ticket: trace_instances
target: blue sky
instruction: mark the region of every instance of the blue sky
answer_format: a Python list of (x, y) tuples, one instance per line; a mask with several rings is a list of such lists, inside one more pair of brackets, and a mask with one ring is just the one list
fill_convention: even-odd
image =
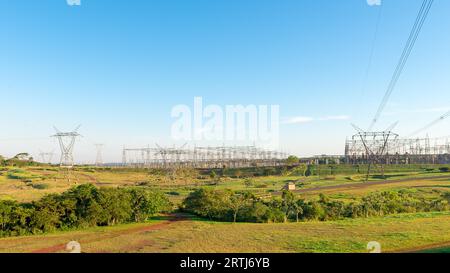
[[(40, 151), (59, 150), (55, 142), (49, 139), (55, 125), (62, 130), (70, 130), (82, 123), (80, 133), (84, 136), (77, 145), (75, 154), (78, 161), (92, 161), (95, 157), (94, 143), (105, 143), (105, 160), (120, 161), (122, 145), (139, 146), (156, 143), (170, 144), (171, 108), (178, 104), (192, 105), (195, 96), (202, 96), (205, 104), (251, 104), (280, 105), (281, 117), (285, 120), (308, 121), (281, 125), (281, 149), (301, 156), (317, 154), (343, 154), (345, 138), (353, 133), (350, 122), (367, 128), (385, 91), (421, 4), (422, 0), (383, 0), (379, 34), (375, 44), (372, 64), (367, 82), (363, 84), (380, 7), (367, 5), (366, 0), (192, 0), (136, 1), (81, 0), (81, 6), (68, 6), (65, 0), (0, 0), (0, 91), (3, 116), (0, 134), (0, 154), (9, 156), (25, 151), (36, 154)], [(450, 0), (436, 0), (403, 74), (377, 127), (383, 128), (399, 120), (398, 133), (406, 135), (450, 110), (450, 35)], [(432, 136), (449, 136), (450, 119), (427, 131)], [(334, 120), (326, 117), (342, 117)]]

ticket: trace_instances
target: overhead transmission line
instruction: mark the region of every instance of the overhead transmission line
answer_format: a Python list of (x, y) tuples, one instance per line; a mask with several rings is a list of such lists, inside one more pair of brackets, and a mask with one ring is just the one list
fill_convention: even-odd
[(374, 36), (373, 38), (369, 56), (369, 61), (364, 75), (363, 82), (361, 90), (361, 96), (364, 96), (369, 75), (372, 65), (376, 42), (378, 38), (379, 29), (382, 15), (383, 5), (380, 5), (379, 8), (377, 19), (376, 23)]
[(422, 28), (432, 6), (434, 0), (423, 0), (423, 2), (415, 21), (415, 22), (401, 56), (382, 100), (372, 121), (368, 131), (371, 131), (377, 122), (387, 103), (402, 73)]
[(425, 126), (415, 131), (408, 136), (411, 137), (412, 137), (419, 134), (420, 133), (427, 130), (437, 124), (449, 117), (450, 117), (450, 111), (448, 111), (448, 112), (441, 116), (437, 119), (433, 121)]

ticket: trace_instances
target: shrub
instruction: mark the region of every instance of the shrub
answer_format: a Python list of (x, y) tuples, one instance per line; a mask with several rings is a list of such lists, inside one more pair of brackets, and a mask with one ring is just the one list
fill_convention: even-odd
[(20, 204), (16, 202), (6, 201), (0, 201), (0, 236), (9, 236), (42, 233), (58, 230), (62, 230), (79, 227), (100, 226), (108, 226), (122, 223), (146, 221), (151, 216), (159, 212), (167, 211), (171, 208), (171, 204), (164, 194), (143, 188), (97, 188), (90, 184), (85, 184), (71, 189), (61, 194), (55, 194), (47, 195), (39, 200), (29, 204)]
[(43, 189), (48, 189), (49, 187), (49, 185), (47, 184), (33, 184), (31, 185), (34, 189), (45, 190)]
[(275, 175), (277, 174), (277, 170), (274, 168), (266, 168), (265, 170), (264, 168), (263, 175), (266, 176), (270, 176)]
[(129, 191), (131, 199), (131, 215), (134, 222), (141, 222), (146, 221), (149, 217), (154, 215), (159, 212), (170, 210), (172, 205), (165, 195), (159, 192), (151, 191), (147, 189), (137, 188), (130, 188)]
[(226, 205), (226, 204), (230, 197), (230, 191), (219, 191), (208, 189), (200, 189), (192, 193), (184, 200), (183, 205), (184, 209), (195, 214), (200, 216), (209, 218), (211, 220), (215, 219), (220, 220), (224, 218), (228, 214), (229, 210)]
[[(190, 194), (183, 202), (183, 209), (202, 217), (206, 217), (212, 220), (230, 221), (235, 219), (242, 222), (272, 222), (277, 223), (289, 220), (315, 220), (324, 221), (348, 218), (379, 216), (401, 213), (405, 213), (435, 211), (444, 211), (449, 209), (450, 194), (443, 194), (442, 199), (430, 200), (413, 196), (411, 192), (405, 191), (394, 192), (390, 191), (373, 193), (363, 197), (360, 201), (347, 204), (341, 201), (330, 200), (327, 196), (321, 194), (319, 200), (314, 200), (306, 201), (301, 199), (297, 199), (291, 192), (284, 191), (281, 199), (273, 199), (269, 201), (258, 199), (247, 193), (244, 200), (237, 198), (243, 194), (230, 191), (220, 191), (205, 189), (200, 189)], [(240, 200), (240, 206), (236, 204), (236, 200)]]
[(27, 173), (24, 170), (20, 169), (14, 169), (7, 172), (7, 178), (11, 179), (15, 179), (17, 180), (22, 179), (28, 177), (24, 175)]

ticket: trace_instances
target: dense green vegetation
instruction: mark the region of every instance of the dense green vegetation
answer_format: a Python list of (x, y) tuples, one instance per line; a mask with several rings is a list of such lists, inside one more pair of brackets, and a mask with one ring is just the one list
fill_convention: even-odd
[(236, 192), (229, 190), (199, 189), (190, 194), (183, 202), (182, 209), (186, 211), (211, 220), (249, 222), (276, 222), (316, 220), (322, 221), (335, 220), (346, 218), (352, 218), (378, 216), (401, 213), (440, 211), (445, 211), (450, 209), (449, 203), (450, 197), (448, 193), (444, 193), (433, 199), (416, 196), (408, 190), (379, 192), (370, 194), (357, 201), (347, 203), (335, 200), (331, 200), (321, 193), (319, 200), (305, 200), (295, 197), (293, 193), (288, 191), (283, 192), (282, 198), (265, 201), (256, 197), (248, 192)]
[(41, 233), (74, 228), (83, 228), (97, 226), (110, 226), (123, 223), (138, 222), (145, 222), (151, 215), (170, 209), (171, 205), (164, 194), (144, 188), (137, 187), (123, 188), (97, 188), (89, 183), (71, 189), (61, 194), (52, 194), (32, 203), (19, 203), (12, 201), (0, 201), (0, 236), (12, 236)]
[(0, 166), (11, 166), (15, 167), (34, 166), (39, 165), (39, 163), (35, 162), (33, 158), (27, 153), (20, 153), (13, 157), (14, 158), (7, 159), (0, 155)]

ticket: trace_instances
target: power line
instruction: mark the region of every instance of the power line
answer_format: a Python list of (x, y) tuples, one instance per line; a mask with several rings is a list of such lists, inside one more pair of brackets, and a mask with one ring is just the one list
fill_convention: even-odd
[(417, 130), (410, 134), (410, 137), (414, 136), (422, 132), (427, 130), (437, 124), (449, 117), (450, 117), (450, 111), (448, 111), (448, 112), (441, 116), (437, 119), (433, 121), (427, 125)]
[(363, 80), (363, 82), (361, 92), (361, 96), (364, 96), (369, 75), (370, 70), (372, 65), (375, 48), (376, 42), (378, 38), (379, 29), (382, 15), (383, 5), (380, 5), (376, 23), (375, 32), (372, 42), (369, 58), (368, 66), (367, 66)]
[(393, 75), (387, 89), (385, 94), (378, 108), (374, 118), (368, 130), (371, 131), (373, 127), (377, 122), (389, 99), (402, 73), (411, 53), (419, 35), (425, 21), (433, 4), (434, 0), (424, 0), (417, 16), (415, 22), (408, 39)]

